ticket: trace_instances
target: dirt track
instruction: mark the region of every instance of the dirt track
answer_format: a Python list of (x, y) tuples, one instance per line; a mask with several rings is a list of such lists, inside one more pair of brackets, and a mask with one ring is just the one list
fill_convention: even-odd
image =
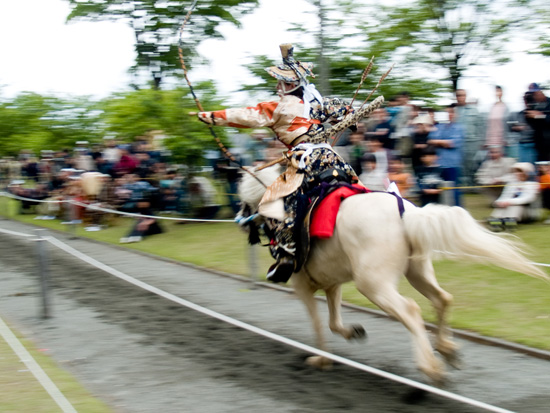
[[(44, 321), (39, 318), (40, 311), (34, 245), (27, 240), (0, 233), (1, 295), (0, 314), (34, 340), (94, 393), (120, 412), (331, 412), (339, 411), (356, 412), (466, 412), (478, 410), (435, 396), (422, 394), (395, 383), (339, 365), (330, 371), (322, 372), (306, 367), (303, 362), (306, 354), (176, 305), (121, 281), (50, 246), (53, 287), (53, 318)], [(249, 289), (250, 283), (159, 260), (84, 240), (67, 240), (65, 236), (55, 235), (81, 251), (119, 270), (193, 302), (259, 327), (313, 345), (312, 331), (301, 303), (292, 295), (269, 288)], [(465, 369), (451, 372), (447, 390), (511, 410), (525, 412), (546, 412), (549, 400), (550, 362), (495, 348), (489, 348), (461, 340)], [(345, 321), (364, 324), (370, 340), (360, 343), (345, 343), (340, 337), (331, 337), (330, 343), (337, 354), (416, 380), (425, 380), (414, 368), (408, 332), (396, 322), (348, 310), (344, 312)], [(9, 221), (0, 221), (0, 228), (29, 233), (31, 228)]]

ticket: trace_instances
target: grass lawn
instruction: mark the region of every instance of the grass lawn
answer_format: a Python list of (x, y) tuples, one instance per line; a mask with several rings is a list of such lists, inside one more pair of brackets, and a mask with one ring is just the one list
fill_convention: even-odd
[[(59, 412), (60, 408), (33, 375), (20, 360), (7, 343), (0, 339), (0, 390), (0, 412), (24, 412), (42, 413)], [(97, 413), (113, 412), (109, 407), (95, 398), (79, 384), (77, 380), (54, 363), (44, 350), (38, 350), (28, 341), (23, 339), (22, 342), (27, 350), (78, 412)]]
[[(435, 263), (436, 273), (441, 286), (455, 296), (455, 300), (449, 320), (453, 327), (472, 331), (543, 349), (550, 350), (550, 284), (524, 275), (496, 268), (462, 262), (440, 261)], [(183, 225), (170, 221), (162, 221), (165, 232), (135, 244), (126, 244), (128, 248), (231, 273), (250, 276), (248, 260), (249, 249), (246, 236), (234, 223), (192, 223)], [(550, 247), (548, 241), (550, 227), (539, 223), (520, 226), (515, 234), (530, 247), (531, 259), (536, 262), (549, 263)], [(115, 244), (126, 234), (132, 224), (132, 219), (118, 218), (107, 229), (96, 232), (87, 232), (78, 227), (76, 235)], [(68, 230), (58, 221), (34, 221), (34, 215), (16, 215), (14, 202), (3, 198), (0, 202), (0, 211), (14, 219), (58, 230)], [(465, 206), (475, 218), (482, 219), (490, 215), (490, 210), (484, 198), (474, 193), (465, 196)], [(414, 298), (419, 304), (427, 321), (435, 321), (434, 314), (427, 300), (421, 296), (403, 279), (399, 289), (404, 295)], [(375, 308), (349, 283), (344, 289), (344, 300), (359, 305)], [(262, 277), (272, 261), (266, 248), (258, 248), (258, 277)]]

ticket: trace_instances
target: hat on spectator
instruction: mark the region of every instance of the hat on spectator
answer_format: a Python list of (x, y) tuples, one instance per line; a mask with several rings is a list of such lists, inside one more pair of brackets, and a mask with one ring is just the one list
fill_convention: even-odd
[(433, 122), (431, 116), (426, 114), (423, 114), (418, 116), (411, 122), (414, 124), (422, 124), (433, 125)]
[(512, 171), (518, 171), (522, 172), (527, 175), (533, 174), (534, 172), (534, 167), (532, 163), (528, 162), (519, 162), (512, 165)]
[(542, 90), (538, 83), (530, 83), (528, 87), (528, 91), (531, 92), (541, 91)]

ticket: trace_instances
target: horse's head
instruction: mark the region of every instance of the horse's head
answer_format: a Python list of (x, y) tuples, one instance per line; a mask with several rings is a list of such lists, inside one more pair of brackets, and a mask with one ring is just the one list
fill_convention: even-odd
[(254, 168), (250, 170), (254, 176), (248, 173), (243, 174), (238, 187), (238, 192), (242, 205), (242, 210), (247, 209), (253, 214), (257, 212), (259, 204), (268, 186), (272, 184), (282, 172), (280, 166), (276, 165), (271, 167), (257, 171)]

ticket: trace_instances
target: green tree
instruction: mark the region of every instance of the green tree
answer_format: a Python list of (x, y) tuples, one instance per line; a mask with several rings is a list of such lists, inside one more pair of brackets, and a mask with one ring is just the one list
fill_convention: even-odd
[[(68, 21), (76, 20), (93, 21), (124, 21), (133, 29), (136, 39), (135, 47), (136, 55), (136, 62), (131, 71), (138, 73), (145, 71), (152, 76), (154, 86), (158, 88), (164, 78), (181, 72), (178, 57), (178, 32), (184, 17), (192, 2), (188, 0), (184, 1), (164, 0), (106, 0), (102, 1), (90, 0), (67, 0), (72, 8)], [(222, 23), (228, 23), (240, 26), (239, 20), (241, 16), (253, 10), (259, 0), (208, 0), (197, 3), (192, 22), (192, 30), (188, 29), (185, 34), (190, 41), (181, 46), (185, 55), (192, 60), (197, 57), (196, 52), (196, 42), (200, 40), (215, 37), (222, 37), (219, 28)]]
[(477, 64), (505, 63), (510, 59), (505, 46), (512, 39), (525, 38), (534, 34), (530, 30), (530, 21), (536, 17), (535, 0), (412, 0), (401, 4), (381, 7), (360, 27), (368, 36), (367, 43), (370, 49), (382, 55), (384, 59), (396, 61), (402, 69), (421, 76), (444, 80), (451, 89), (456, 90), (460, 79), (468, 68)]
[(94, 107), (94, 103), (84, 98), (68, 100), (45, 96), (33, 93), (23, 93), (12, 99), (3, 99), (0, 103), (0, 156), (16, 155), (23, 149), (31, 150), (37, 155), (44, 149), (56, 150), (65, 147), (72, 147), (77, 140), (97, 141), (102, 134), (98, 125), (99, 113)]
[[(102, 122), (107, 133), (116, 134), (122, 141), (131, 142), (137, 137), (146, 136), (153, 131), (160, 131), (167, 137), (164, 142), (167, 148), (171, 151), (173, 160), (192, 166), (203, 165), (205, 150), (217, 149), (217, 145), (204, 124), (197, 120), (196, 116), (189, 116), (189, 112), (196, 111), (195, 103), (186, 89), (178, 88), (173, 90), (165, 90), (145, 89), (117, 94), (103, 101), (101, 107), (103, 111)], [(211, 82), (205, 82), (196, 85), (198, 91), (202, 92), (200, 98), (204, 106), (210, 110), (222, 108), (224, 104), (215, 98), (215, 90)], [(223, 129), (217, 129), (216, 132), (224, 142), (228, 142)]]

